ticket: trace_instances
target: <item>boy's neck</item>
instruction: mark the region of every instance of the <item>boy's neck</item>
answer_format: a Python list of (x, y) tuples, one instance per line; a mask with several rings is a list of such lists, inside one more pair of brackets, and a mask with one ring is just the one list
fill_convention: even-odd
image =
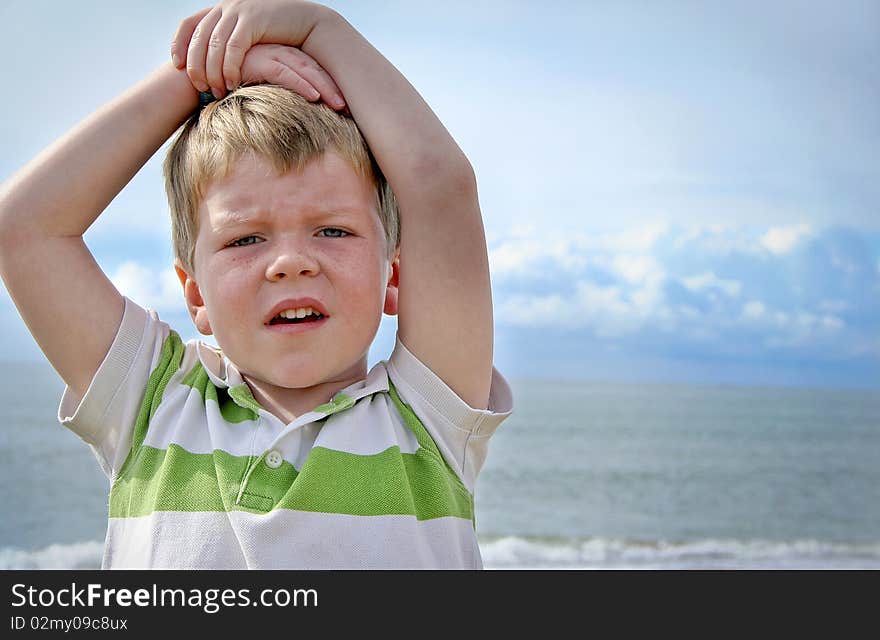
[(298, 417), (331, 400), (338, 391), (366, 378), (367, 372), (367, 364), (365, 356), (356, 366), (349, 369), (338, 379), (331, 380), (306, 388), (289, 388), (279, 387), (267, 382), (241, 374), (243, 378), (250, 388), (255, 400), (265, 409), (287, 424), (294, 421)]

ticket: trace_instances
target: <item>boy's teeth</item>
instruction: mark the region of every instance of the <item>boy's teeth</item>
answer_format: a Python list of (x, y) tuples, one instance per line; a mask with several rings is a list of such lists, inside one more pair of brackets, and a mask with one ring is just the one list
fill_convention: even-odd
[(300, 319), (304, 318), (308, 315), (319, 315), (319, 313), (309, 306), (305, 308), (293, 309), (286, 310), (279, 313), (279, 316), (288, 319)]

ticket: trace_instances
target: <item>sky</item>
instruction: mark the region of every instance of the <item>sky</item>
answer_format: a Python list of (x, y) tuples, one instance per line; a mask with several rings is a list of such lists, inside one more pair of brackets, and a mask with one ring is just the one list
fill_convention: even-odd
[[(493, 288), (496, 367), (508, 377), (644, 382), (880, 388), (880, 27), (880, 2), (863, 2), (463, 2), (329, 2), (405, 75), (436, 113), (475, 167), (487, 239)], [(190, 1), (77, 2), (5, 0), (0, 6), (5, 32), (0, 47), (9, 78), (0, 110), (0, 180), (4, 180), (87, 115), (165, 61), (177, 23), (203, 6)], [(171, 269), (170, 224), (161, 175), (162, 148), (84, 236), (99, 264), (126, 296), (155, 310), (187, 339), (199, 337), (185, 311), (181, 289)], [(38, 360), (42, 357), (4, 288), (0, 292), (0, 360)], [(386, 315), (370, 353), (371, 364), (390, 354), (397, 322)]]

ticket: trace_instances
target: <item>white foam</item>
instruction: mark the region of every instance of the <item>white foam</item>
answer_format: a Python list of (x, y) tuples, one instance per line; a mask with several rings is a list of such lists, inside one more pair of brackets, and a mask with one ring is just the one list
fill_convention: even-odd
[(603, 538), (594, 538), (574, 540), (546, 540), (517, 537), (502, 537), (493, 539), (481, 539), (480, 545), (486, 569), (520, 568), (574, 568), (665, 569), (835, 569), (880, 568), (880, 542), (857, 544), (842, 544), (808, 540), (784, 541), (709, 539), (684, 542), (644, 541)]
[(97, 540), (70, 544), (54, 544), (40, 550), (23, 550), (9, 547), (0, 549), (0, 569), (100, 569), (103, 553), (104, 543)]
[[(484, 565), (488, 569), (567, 569), (880, 569), (880, 542), (857, 544), (844, 544), (807, 540), (785, 541), (710, 539), (682, 542), (628, 540), (598, 537), (585, 539), (553, 540), (509, 536), (481, 539), (480, 544)], [(103, 553), (103, 542), (92, 541), (70, 544), (55, 544), (40, 550), (0, 549), (0, 569), (99, 569)]]

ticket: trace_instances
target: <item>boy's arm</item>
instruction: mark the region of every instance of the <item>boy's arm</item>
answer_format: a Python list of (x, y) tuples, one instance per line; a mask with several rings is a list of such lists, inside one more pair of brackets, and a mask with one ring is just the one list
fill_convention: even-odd
[[(487, 408), (493, 361), (493, 317), (487, 250), (473, 169), (460, 148), (424, 100), (398, 70), (334, 10), (312, 3), (278, 0), (266, 2), (225, 2), (200, 16), (206, 23), (181, 25), (173, 52), (182, 65), (185, 60), (194, 85), (212, 86), (222, 92), (226, 81), (237, 82), (233, 59), (257, 41), (277, 41), (300, 47), (330, 73), (345, 97), (348, 107), (397, 197), (401, 215), (401, 246), (399, 292), (399, 336), (406, 346), (468, 404), (479, 409)], [(225, 55), (217, 54), (227, 40)]]
[(345, 20), (332, 11), (312, 31), (303, 48), (331, 74), (346, 97), (351, 112), (397, 198), (401, 217), (401, 246), (398, 301), (398, 333), (403, 343), (471, 407), (484, 410), (488, 403), (493, 361), (493, 314), (487, 250), (474, 172), (467, 158), (434, 113), (403, 75)]
[[(0, 189), (0, 274), (24, 321), (51, 364), (75, 393), (82, 397), (111, 346), (121, 320), (124, 306), (122, 297), (94, 260), (81, 236), (152, 155), (194, 111), (199, 99), (186, 73), (167, 64), (94, 113), (10, 178)], [(315, 100), (314, 92), (328, 101), (339, 94), (329, 75), (302, 52), (284, 47), (253, 47), (244, 65), (247, 83), (271, 81)], [(296, 72), (303, 59), (312, 66), (307, 72)]]
[(98, 266), (81, 236), (144, 164), (197, 106), (198, 96), (185, 74), (168, 64), (158, 70), (87, 118), (19, 171), (0, 187), (0, 274), (25, 323), (51, 364), (73, 391), (82, 396), (109, 349), (121, 321), (124, 305), (121, 295)]

